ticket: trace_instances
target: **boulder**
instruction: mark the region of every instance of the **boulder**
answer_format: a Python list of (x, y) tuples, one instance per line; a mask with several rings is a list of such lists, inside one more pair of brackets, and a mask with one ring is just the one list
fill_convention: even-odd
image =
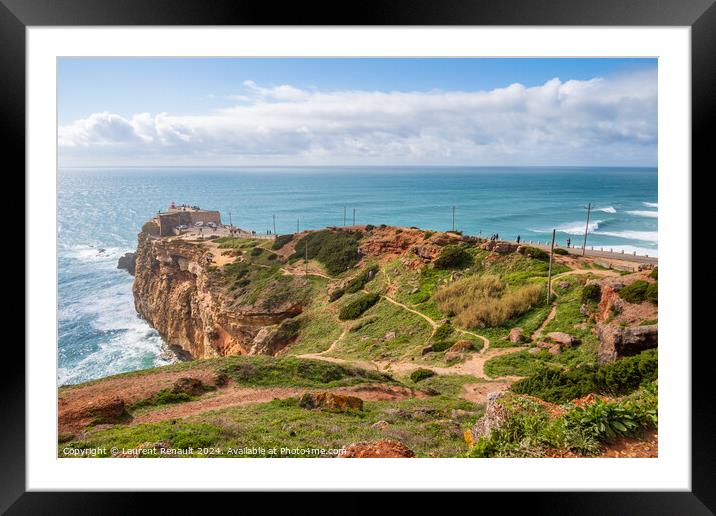
[(549, 332), (545, 338), (550, 342), (559, 345), (560, 348), (564, 349), (580, 343), (579, 339), (576, 338), (566, 333), (562, 332)]
[(361, 442), (348, 445), (338, 455), (339, 458), (411, 458), (415, 456), (415, 453), (400, 442), (389, 440), (381, 440), (370, 442)]
[(183, 377), (175, 381), (172, 387), (172, 393), (177, 394), (183, 393), (192, 396), (198, 396), (202, 394), (206, 391), (205, 387), (201, 380), (195, 378)]
[(79, 407), (75, 404), (69, 404), (60, 399), (58, 405), (58, 426), (61, 433), (73, 433), (82, 430), (90, 425), (124, 423), (132, 418), (127, 412), (125, 403), (123, 399), (116, 397), (90, 399), (91, 400)]
[(352, 396), (336, 394), (326, 391), (319, 392), (305, 392), (301, 397), (299, 403), (301, 407), (308, 409), (325, 409), (343, 412), (350, 410), (363, 410), (363, 402), (360, 398)]
[(128, 252), (121, 256), (118, 260), (117, 269), (121, 269), (125, 270), (134, 276), (136, 267), (136, 254), (133, 252)]
[(448, 362), (460, 359), (461, 358), (461, 354), (459, 352), (449, 351), (445, 353), (445, 360)]
[(464, 434), (465, 439), (470, 447), (476, 441), (481, 437), (489, 437), (493, 430), (502, 426), (506, 421), (508, 417), (508, 412), (500, 402), (500, 398), (505, 394), (504, 391), (495, 391), (487, 394), (487, 401), (484, 415), (478, 419), (474, 426)]
[(599, 365), (611, 362), (623, 357), (636, 355), (645, 350), (658, 347), (658, 325), (651, 325), (627, 327), (624, 328), (617, 326), (606, 324), (598, 324), (596, 328), (600, 344), (598, 351), (598, 361)]
[(468, 340), (459, 340), (448, 349), (448, 352), (457, 352), (457, 353), (474, 349), (474, 346), (472, 342)]
[(384, 340), (389, 341), (394, 340), (396, 337), (396, 332), (394, 331), (389, 331), (391, 332), (387, 332), (384, 336)]
[(377, 429), (383, 430), (389, 426), (389, 423), (383, 420), (381, 420), (371, 425), (372, 428)]
[(421, 351), (421, 355), (427, 355), (427, 354), (432, 352), (433, 350), (432, 345), (428, 345), (428, 346), (423, 347)]
[(509, 337), (509, 341), (514, 344), (518, 344), (522, 343), (525, 339), (524, 333), (522, 329), (518, 327), (510, 329)]

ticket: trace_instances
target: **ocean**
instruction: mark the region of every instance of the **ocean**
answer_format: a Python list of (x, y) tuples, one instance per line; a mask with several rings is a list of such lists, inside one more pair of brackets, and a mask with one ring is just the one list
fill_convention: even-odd
[(118, 373), (162, 365), (174, 360), (167, 352), (160, 336), (134, 312), (131, 275), (115, 268), (119, 256), (136, 248), (136, 236), (142, 224), (160, 210), (165, 210), (172, 201), (220, 210), (223, 222), (262, 233), (273, 230), (273, 214), (278, 234), (304, 230), (344, 224), (344, 208), (348, 223), (362, 224), (415, 226), (435, 230), (452, 230), (454, 205), (456, 229), (468, 234), (488, 236), (496, 232), (502, 238), (548, 242), (553, 227), (562, 246), (569, 237), (574, 245), (581, 247), (586, 219), (586, 204), (592, 203), (588, 246), (656, 256), (658, 219), (657, 170), (653, 168), (488, 167), (484, 168), (387, 167), (371, 168), (334, 167), (302, 168), (192, 168), (60, 169), (58, 175), (58, 324), (58, 384), (72, 384)]

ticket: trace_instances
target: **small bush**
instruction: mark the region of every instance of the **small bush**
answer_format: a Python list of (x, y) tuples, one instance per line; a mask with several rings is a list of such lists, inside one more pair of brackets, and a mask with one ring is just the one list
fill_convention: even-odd
[(380, 297), (377, 293), (368, 293), (348, 303), (342, 307), (339, 312), (339, 319), (344, 320), (349, 320), (356, 319), (362, 315), (367, 310), (377, 303)]
[(592, 434), (600, 441), (611, 441), (621, 435), (631, 435), (645, 425), (641, 418), (639, 413), (627, 404), (613, 403), (608, 403), (598, 400), (593, 403), (584, 407), (576, 407), (565, 415), (565, 421), (568, 428), (578, 428)]
[(549, 254), (541, 249), (529, 246), (524, 246), (520, 248), (520, 253), (528, 257), (539, 260), (545, 261), (549, 261)]
[(414, 383), (417, 383), (428, 378), (435, 376), (437, 374), (430, 369), (420, 368), (411, 373), (410, 378)]
[(453, 343), (449, 341), (438, 341), (434, 343), (433, 343), (431, 347), (432, 351), (435, 352), (440, 352), (445, 351), (451, 347), (452, 347)]
[(442, 341), (450, 337), (454, 330), (450, 322), (448, 322), (438, 327), (433, 336), (434, 340), (438, 341)]
[(554, 250), (554, 254), (561, 255), (568, 255), (569, 253), (566, 249), (560, 248), (555, 248)]
[(368, 231), (370, 231), (374, 229), (375, 227), (374, 225), (370, 224), (369, 224), (365, 226), (365, 230)]
[(259, 247), (255, 247), (251, 249), (250, 254), (250, 255), (254, 257), (259, 256), (263, 253), (263, 249), (262, 249)]
[(332, 291), (329, 295), (329, 302), (333, 302), (339, 299), (345, 294), (345, 290), (341, 288), (342, 289), (337, 289)]
[(629, 303), (638, 304), (642, 303), (646, 298), (646, 292), (650, 284), (644, 280), (637, 280), (629, 285), (625, 286), (618, 291), (620, 297)]
[(601, 287), (596, 284), (588, 284), (583, 287), (581, 297), (581, 302), (584, 304), (591, 302), (599, 302), (601, 298)]
[(454, 245), (448, 245), (442, 249), (440, 256), (438, 258), (434, 263), (434, 267), (437, 269), (461, 269), (470, 266), (473, 262), (472, 256), (461, 246)]
[(658, 304), (658, 283), (654, 282), (649, 285), (646, 290), (645, 297), (646, 300), (654, 304)]
[(423, 234), (423, 238), (426, 239), (426, 240), (431, 238), (434, 234), (434, 232), (428, 231), (427, 231)]
[(658, 280), (658, 267), (655, 267), (651, 272), (649, 275), (649, 277), (655, 280)]
[(272, 245), (272, 250), (278, 250), (282, 248), (287, 244), (293, 239), (293, 235), (289, 234), (285, 235), (281, 235), (277, 236)]
[(371, 280), (375, 277), (379, 269), (377, 265), (372, 265), (363, 271), (346, 285), (345, 290), (346, 293), (354, 293), (359, 291)]

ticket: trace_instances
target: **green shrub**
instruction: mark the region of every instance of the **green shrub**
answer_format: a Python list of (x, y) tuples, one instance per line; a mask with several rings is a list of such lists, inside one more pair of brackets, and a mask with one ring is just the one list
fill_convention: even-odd
[(638, 304), (642, 303), (646, 298), (646, 292), (650, 284), (644, 280), (637, 280), (630, 284), (625, 286), (618, 291), (620, 297), (629, 303)]
[(583, 287), (581, 297), (581, 302), (584, 304), (591, 302), (599, 302), (601, 298), (601, 287), (597, 284), (588, 284)]
[(645, 297), (646, 300), (654, 304), (658, 304), (658, 282), (654, 282), (649, 285), (646, 290)]
[(516, 393), (533, 395), (553, 403), (564, 403), (591, 393), (598, 393), (618, 396), (630, 393), (647, 383), (653, 382), (658, 376), (658, 353), (656, 349), (650, 349), (631, 357), (626, 357), (597, 369), (593, 367), (585, 366), (567, 371), (563, 371), (550, 368), (543, 368), (532, 375), (516, 382), (512, 385), (511, 390)]
[(453, 342), (441, 340), (434, 342), (431, 346), (431, 348), (433, 352), (440, 352), (445, 351), (451, 347), (452, 347), (453, 343)]
[(528, 257), (539, 260), (545, 261), (549, 261), (549, 254), (541, 249), (529, 246), (522, 246), (520, 249), (520, 253)]
[(454, 330), (450, 322), (446, 322), (446, 323), (437, 328), (433, 336), (434, 340), (441, 341), (445, 340), (450, 337)]
[(377, 293), (368, 293), (344, 305), (339, 312), (339, 319), (344, 320), (349, 320), (356, 319), (362, 315), (367, 310), (377, 303), (380, 297)]
[(434, 232), (428, 231), (427, 231), (423, 234), (423, 238), (426, 239), (430, 239), (434, 234)]
[(365, 230), (368, 231), (370, 231), (374, 229), (375, 227), (374, 225), (370, 224), (369, 224), (365, 226)]
[(345, 271), (357, 264), (361, 258), (358, 245), (363, 233), (343, 230), (322, 230), (307, 234), (297, 242), (295, 251), (289, 259), (301, 259), (305, 257), (307, 247), (309, 259), (315, 259), (324, 265), (329, 274), (336, 275)]
[(448, 245), (442, 249), (441, 253), (437, 260), (433, 263), (436, 269), (460, 269), (468, 267), (473, 263), (473, 259), (470, 253), (466, 251), (464, 247), (457, 245)]
[(436, 375), (436, 374), (433, 370), (422, 368), (420, 368), (415, 370), (411, 373), (410, 378), (414, 383), (416, 383)]
[(272, 249), (274, 250), (278, 250), (282, 248), (293, 239), (293, 235), (289, 234), (285, 235), (281, 235), (277, 236), (272, 245)]
[(354, 293), (359, 291), (371, 280), (375, 277), (379, 269), (377, 265), (373, 265), (363, 270), (359, 275), (354, 278), (346, 285), (345, 290), (346, 293)]
[(333, 302), (339, 299), (345, 294), (345, 290), (341, 288), (339, 289), (333, 290), (329, 295), (329, 302)]
[(263, 249), (259, 247), (255, 247), (251, 249), (250, 254), (250, 255), (254, 257), (259, 256), (263, 253)]
[(646, 426), (639, 412), (627, 404), (615, 403), (606, 403), (600, 399), (584, 407), (576, 407), (565, 415), (565, 421), (568, 428), (578, 428), (592, 434), (600, 441), (611, 441), (621, 435), (630, 435), (636, 433), (641, 427)]
[(568, 255), (569, 253), (566, 249), (560, 248), (555, 248), (554, 250), (554, 254), (561, 255)]
[(655, 267), (651, 272), (649, 275), (649, 277), (655, 280), (658, 280), (658, 267)]

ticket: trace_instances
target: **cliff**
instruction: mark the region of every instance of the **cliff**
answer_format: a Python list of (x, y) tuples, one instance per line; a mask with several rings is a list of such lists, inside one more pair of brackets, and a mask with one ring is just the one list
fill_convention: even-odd
[[(301, 300), (288, 296), (283, 299), (272, 298), (268, 304), (265, 296), (258, 295), (249, 300), (245, 299), (248, 289), (238, 289), (208, 260), (214, 255), (220, 255), (221, 251), (212, 242), (191, 242), (177, 238), (157, 238), (143, 231), (138, 237), (138, 242), (133, 290), (135, 307), (139, 315), (148, 321), (179, 354), (189, 354), (191, 359), (240, 354), (273, 354), (290, 341), (291, 335), (280, 331), (280, 323), (301, 313), (303, 306)], [(284, 333), (285, 339), (276, 338)]]

